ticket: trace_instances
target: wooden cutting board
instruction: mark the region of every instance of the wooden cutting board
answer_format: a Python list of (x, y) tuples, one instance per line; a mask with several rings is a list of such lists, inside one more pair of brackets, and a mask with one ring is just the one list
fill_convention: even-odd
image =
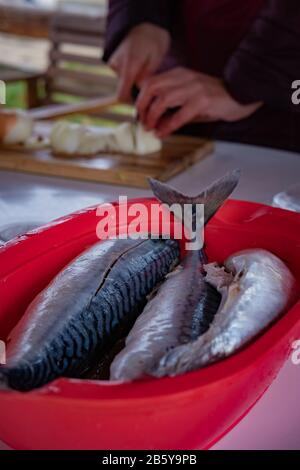
[[(171, 136), (164, 141), (162, 151), (156, 154), (141, 156), (105, 153), (92, 157), (60, 158), (53, 155), (49, 149), (31, 151), (22, 149), (0, 149), (0, 169), (10, 170), (51, 176), (122, 185), (144, 188), (148, 188), (147, 176), (165, 181), (178, 174), (196, 162), (203, 159), (213, 151), (213, 143), (208, 140), (198, 138), (182, 136)], [(49, 132), (49, 125), (45, 121), (41, 126), (43, 136)]]

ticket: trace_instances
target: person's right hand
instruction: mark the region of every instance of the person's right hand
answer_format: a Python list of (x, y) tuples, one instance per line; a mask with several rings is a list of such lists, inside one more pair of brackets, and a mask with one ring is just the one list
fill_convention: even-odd
[(109, 61), (110, 66), (119, 76), (120, 80), (118, 90), (118, 97), (120, 101), (131, 102), (131, 91), (133, 86), (141, 84), (143, 80), (149, 77), (157, 70), (169, 48), (171, 39), (169, 32), (162, 28), (150, 23), (142, 23), (132, 29), (116, 50)]

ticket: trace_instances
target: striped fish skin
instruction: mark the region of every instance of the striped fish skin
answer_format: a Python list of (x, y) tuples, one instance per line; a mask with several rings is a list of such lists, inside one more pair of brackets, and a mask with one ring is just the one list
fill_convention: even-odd
[(200, 336), (207, 332), (219, 308), (221, 301), (222, 296), (217, 290), (204, 279), (204, 285), (203, 283), (200, 299), (193, 313), (191, 328), (191, 334), (189, 340), (196, 340)]
[[(131, 381), (139, 379), (150, 374), (152, 369), (159, 359), (171, 349), (179, 345), (189, 342), (194, 336), (198, 336), (211, 320), (218, 309), (219, 304), (208, 299), (214, 289), (209, 289), (201, 270), (202, 265), (200, 252), (195, 251), (188, 253), (181, 266), (168, 276), (154, 297), (148, 303), (143, 312), (137, 319), (126, 340), (125, 348), (117, 355), (111, 365), (110, 380)], [(219, 295), (215, 290), (215, 296), (219, 299)]]
[(86, 368), (96, 351), (107, 346), (120, 330), (130, 327), (145, 305), (147, 296), (165, 276), (179, 262), (179, 243), (174, 240), (108, 240), (95, 245), (77, 258), (58, 274), (45, 290), (39, 294), (29, 307), (19, 323), (10, 335), (7, 354), (7, 365), (0, 369), (1, 378), (10, 388), (25, 391), (41, 386), (60, 376), (79, 376)]
[[(140, 379), (147, 375), (151, 375), (159, 360), (171, 350), (196, 338), (207, 330), (218, 308), (221, 299), (217, 292), (208, 286), (204, 278), (203, 265), (206, 260), (203, 250), (188, 252), (179, 270), (171, 274), (159, 289), (157, 295), (148, 304), (141, 315), (137, 320), (126, 341), (125, 347), (115, 358), (111, 365), (110, 380), (129, 381)], [(175, 202), (183, 207), (188, 203), (193, 204), (194, 210), (192, 217), (196, 222), (196, 204), (205, 204), (204, 222), (207, 223), (229, 196), (238, 184), (240, 173), (235, 171), (215, 182), (195, 197), (188, 197), (179, 193), (169, 186), (154, 180), (151, 181), (152, 190), (158, 199), (170, 207)]]

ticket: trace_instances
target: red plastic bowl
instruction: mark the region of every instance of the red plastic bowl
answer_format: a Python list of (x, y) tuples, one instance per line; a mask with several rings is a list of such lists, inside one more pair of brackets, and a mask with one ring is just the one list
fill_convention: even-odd
[[(298, 303), (269, 329), (250, 345), (230, 358), (201, 370), (177, 377), (126, 384), (60, 379), (38, 390), (27, 393), (0, 391), (0, 439), (16, 449), (183, 449), (208, 448), (234, 426), (256, 402), (270, 385), (290, 352), (292, 342), (300, 337), (300, 303)], [(16, 239), (0, 249), (0, 338), (4, 339), (23, 313), (29, 303), (63, 266), (87, 247), (96, 241), (95, 226), (98, 220), (95, 207), (59, 220), (41, 229)], [(268, 249), (283, 259), (300, 282), (300, 215), (293, 213), (257, 204), (230, 200), (208, 225), (206, 231), (206, 242), (209, 259), (221, 261), (235, 251), (251, 247), (258, 247)], [(155, 200), (143, 199), (130, 202), (143, 202), (149, 209)]]

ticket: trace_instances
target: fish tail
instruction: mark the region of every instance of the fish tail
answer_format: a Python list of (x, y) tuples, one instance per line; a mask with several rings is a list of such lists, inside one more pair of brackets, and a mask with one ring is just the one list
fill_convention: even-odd
[(169, 206), (174, 204), (178, 204), (182, 207), (188, 204), (192, 204), (194, 208), (196, 205), (203, 204), (204, 206), (204, 224), (206, 224), (215, 214), (235, 189), (239, 181), (241, 172), (237, 169), (228, 173), (221, 178), (215, 181), (198, 195), (193, 197), (182, 194), (170, 186), (155, 179), (149, 178), (149, 183), (154, 194), (159, 201)]

